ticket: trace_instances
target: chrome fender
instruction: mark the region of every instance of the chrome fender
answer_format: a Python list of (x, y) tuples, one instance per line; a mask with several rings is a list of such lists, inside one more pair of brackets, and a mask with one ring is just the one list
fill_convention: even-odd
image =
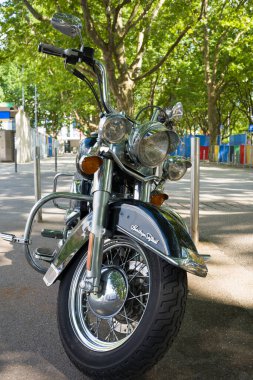
[[(207, 268), (203, 259), (199, 254), (188, 232), (185, 224), (181, 217), (169, 208), (158, 208), (144, 202), (133, 200), (122, 200), (110, 204), (106, 225), (106, 233), (105, 238), (111, 237), (119, 233), (121, 233), (133, 239), (173, 265), (181, 268), (186, 271), (201, 277), (207, 276)], [(92, 216), (90, 213), (87, 217), (80, 221), (74, 229), (69, 237), (60, 249), (56, 257), (44, 277), (44, 281), (48, 287), (54, 283), (75, 255), (87, 242), (89, 238), (89, 232)]]

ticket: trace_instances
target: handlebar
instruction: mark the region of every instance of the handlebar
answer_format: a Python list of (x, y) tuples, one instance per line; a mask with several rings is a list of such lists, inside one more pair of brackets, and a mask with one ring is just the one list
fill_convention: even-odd
[(65, 58), (66, 57), (64, 49), (56, 47), (52, 45), (43, 43), (40, 43), (38, 47), (38, 51), (45, 54), (57, 56)]
[(64, 58), (66, 59), (66, 63), (75, 64), (79, 62), (83, 62), (87, 64), (93, 68), (94, 66), (94, 49), (87, 47), (82, 47), (81, 50), (75, 49), (63, 49), (49, 44), (41, 43), (40, 43), (38, 47), (39, 52)]
[[(83, 47), (79, 50), (75, 49), (65, 49), (59, 48), (49, 44), (40, 43), (38, 49), (39, 52), (60, 57), (65, 58), (65, 62), (71, 64), (75, 64), (79, 62), (83, 62), (90, 66), (98, 77), (99, 81), (99, 85), (101, 92), (100, 94), (102, 102), (107, 113), (115, 112), (113, 108), (111, 107), (109, 99), (109, 94), (107, 82), (107, 76), (105, 67), (102, 63), (94, 59), (94, 49), (87, 47)], [(82, 79), (80, 76), (76, 75), (76, 70), (72, 70), (72, 73)]]

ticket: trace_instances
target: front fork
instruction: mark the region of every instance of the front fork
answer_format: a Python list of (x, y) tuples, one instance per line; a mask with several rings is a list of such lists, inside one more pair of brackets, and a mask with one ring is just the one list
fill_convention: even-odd
[(106, 232), (105, 225), (106, 217), (108, 209), (108, 205), (111, 193), (113, 169), (113, 162), (111, 159), (105, 158), (101, 167), (94, 175), (93, 189), (93, 214), (89, 237), (87, 260), (86, 267), (86, 276), (80, 284), (81, 287), (88, 292), (97, 293), (99, 290), (101, 275), (101, 270), (103, 255), (103, 250), (104, 236)]

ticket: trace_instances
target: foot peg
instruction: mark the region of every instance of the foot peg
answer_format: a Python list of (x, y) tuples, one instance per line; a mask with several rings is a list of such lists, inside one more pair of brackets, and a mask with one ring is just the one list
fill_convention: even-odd
[(54, 258), (56, 251), (49, 248), (37, 248), (34, 250), (34, 254), (36, 258), (49, 262), (52, 262)]
[(205, 254), (199, 254), (204, 260), (206, 262), (210, 260), (211, 259), (211, 255)]
[(41, 236), (48, 238), (61, 239), (63, 239), (63, 232), (60, 230), (43, 229), (41, 232)]
[(13, 234), (4, 233), (0, 233), (0, 238), (2, 238), (4, 240), (8, 241), (12, 243), (27, 244), (29, 244), (29, 241), (25, 240), (22, 236), (21, 238), (17, 237)]

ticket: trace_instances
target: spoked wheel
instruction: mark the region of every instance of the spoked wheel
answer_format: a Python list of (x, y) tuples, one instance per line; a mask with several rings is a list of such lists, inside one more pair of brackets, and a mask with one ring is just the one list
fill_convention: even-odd
[(85, 293), (82, 285), (86, 275), (86, 252), (80, 252), (75, 262), (67, 271), (61, 282), (58, 299), (58, 318), (60, 335), (65, 349), (69, 357), (80, 370), (90, 377), (103, 379), (132, 378), (139, 373), (143, 373), (160, 359), (177, 333), (184, 313), (185, 306), (187, 285), (185, 272), (168, 264), (136, 243), (126, 238), (117, 238), (105, 242), (104, 249), (101, 282), (101, 291), (96, 295)]

